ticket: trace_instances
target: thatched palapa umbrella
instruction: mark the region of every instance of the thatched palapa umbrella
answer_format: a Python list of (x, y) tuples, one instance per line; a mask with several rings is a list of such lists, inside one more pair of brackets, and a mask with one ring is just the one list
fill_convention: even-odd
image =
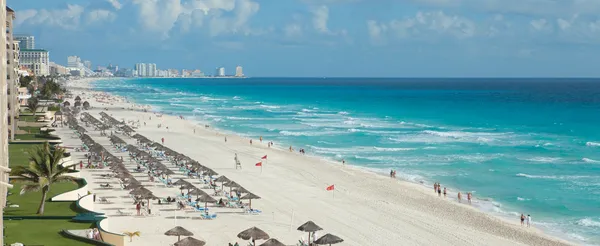
[(63, 104), (64, 107), (69, 107), (70, 106), (70, 102), (69, 101), (65, 101)]
[[(270, 238), (270, 237), (267, 233), (256, 227), (252, 227), (239, 233), (237, 237), (242, 239), (245, 240), (254, 240), (252, 241), (259, 240), (266, 240)], [(256, 244), (257, 243), (253, 242), (255, 246)]]
[(194, 189), (190, 191), (189, 190), (188, 195), (193, 195), (197, 196), (198, 199), (201, 196), (206, 194), (205, 192), (199, 189)]
[(77, 101), (81, 101), (82, 99), (81, 100), (80, 96), (76, 96), (76, 98), (74, 99), (77, 103)]
[(206, 244), (205, 242), (191, 237), (188, 237), (174, 244), (174, 246), (203, 246)]
[(204, 202), (205, 204), (205, 211), (207, 208), (207, 203), (217, 203), (217, 200), (210, 196), (211, 195), (205, 194), (200, 197), (196, 199), (196, 202)]
[(178, 242), (180, 242), (181, 241), (180, 236), (191, 236), (195, 235), (191, 232), (180, 226), (177, 226), (164, 233), (164, 235), (171, 236), (178, 236)]
[(268, 240), (260, 245), (258, 246), (287, 246), (276, 239), (272, 238)]
[(248, 193), (248, 194), (240, 198), (241, 199), (245, 200), (248, 199), (249, 201), (249, 208), (252, 209), (251, 203), (252, 199), (260, 199), (260, 197), (252, 193)]
[(320, 227), (313, 222), (311, 221), (309, 221), (297, 228), (297, 230), (310, 233), (309, 234), (308, 237), (309, 244), (311, 241), (311, 233), (314, 232), (324, 229)]
[(81, 106), (81, 102), (80, 101), (76, 101), (74, 104), (75, 107), (80, 107)]
[(344, 241), (344, 240), (334, 235), (330, 234), (327, 234), (323, 236), (315, 241), (314, 243), (318, 245), (327, 245), (336, 244)]
[(142, 195), (151, 194), (153, 193), (149, 190), (143, 187), (139, 187), (129, 192), (129, 194), (136, 195)]

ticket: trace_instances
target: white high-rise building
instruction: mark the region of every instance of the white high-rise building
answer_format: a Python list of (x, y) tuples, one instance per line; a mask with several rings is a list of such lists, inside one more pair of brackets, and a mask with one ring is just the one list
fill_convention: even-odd
[(140, 77), (148, 77), (149, 72), (148, 71), (148, 64), (142, 63), (138, 63), (136, 64), (135, 65), (135, 69), (137, 72), (137, 76)]
[(157, 77), (157, 71), (156, 64), (152, 63), (148, 63), (150, 64), (147, 64), (148, 71), (147, 72), (147, 77)]
[(41, 76), (50, 75), (50, 70), (49, 66), (50, 64), (49, 53), (47, 50), (39, 49), (28, 50), (26, 49), (20, 49), (20, 65), (26, 66), (27, 68), (32, 70), (36, 76)]
[(220, 67), (216, 69), (215, 77), (216, 76), (222, 77), (225, 76), (225, 69), (224, 67)]
[(35, 41), (34, 36), (28, 35), (16, 35), (14, 38), (14, 40), (19, 41), (19, 46), (23, 49), (35, 49)]
[(235, 76), (238, 77), (242, 77), (244, 76), (243, 72), (243, 68), (241, 66), (237, 66), (236, 69), (236, 71)]
[(67, 59), (67, 67), (72, 68), (80, 68), (81, 66), (81, 58), (77, 56), (68, 56)]
[[(6, 203), (6, 199), (7, 189), (11, 186), (8, 182), (8, 172), (5, 171), (9, 168), (8, 133), (8, 95), (7, 93), (8, 89), (8, 84), (5, 79), (7, 76), (7, 37), (7, 15), (10, 19), (9, 12), (15, 12), (6, 6), (6, 0), (0, 0), (0, 11), (5, 11), (7, 12), (0, 15), (0, 21), (1, 25), (0, 32), (0, 62), (0, 80), (0, 166), (3, 168), (0, 171), (0, 213), (3, 213), (4, 206)], [(0, 230), (0, 244), (4, 246), (4, 230)], [(0, 225), (3, 225), (3, 218), (0, 218)]]

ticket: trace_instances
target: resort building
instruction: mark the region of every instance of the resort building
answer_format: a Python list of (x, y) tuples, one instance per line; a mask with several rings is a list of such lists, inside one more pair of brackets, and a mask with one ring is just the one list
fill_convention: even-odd
[(236, 69), (235, 77), (242, 77), (244, 76), (243, 72), (243, 68), (241, 66), (237, 66)]
[(215, 77), (216, 76), (222, 77), (225, 76), (225, 69), (224, 67), (220, 67), (216, 69)]
[(14, 140), (14, 136), (16, 128), (16, 124), (15, 119), (18, 117), (20, 105), (18, 103), (17, 94), (18, 96), (19, 78), (18, 74), (19, 66), (19, 46), (18, 42), (14, 41), (12, 32), (13, 30), (13, 22), (15, 18), (15, 12), (11, 9), (7, 7), (6, 10), (6, 62), (6, 77), (8, 86), (7, 97), (8, 95), (7, 101), (8, 117), (7, 121), (8, 125), (9, 136), (11, 140)]
[(35, 41), (34, 36), (28, 35), (16, 35), (15, 34), (14, 39), (19, 42), (20, 47), (23, 49), (35, 49)]
[[(7, 63), (2, 62), (0, 66), (0, 204), (1, 202), (0, 213), (4, 214), (4, 208), (6, 201), (7, 189), (12, 186), (8, 182), (8, 173), (10, 170), (8, 167), (8, 118), (9, 116), (8, 111), (8, 93), (7, 68)], [(14, 11), (6, 6), (6, 0), (0, 0), (0, 9), (6, 9), (6, 13), (1, 15), (0, 16), (0, 21), (7, 24), (1, 25), (0, 36), (0, 61), (7, 61), (7, 38), (8, 34), (6, 29), (9, 24), (8, 21), (12, 22), (12, 18)], [(0, 230), (0, 245), (4, 245), (4, 230)], [(0, 217), (0, 224), (4, 229), (3, 217)]]
[(53, 62), (50, 62), (50, 74), (54, 76), (58, 76), (70, 74), (69, 70), (67, 67), (57, 64)]
[(27, 67), (29, 69), (31, 69), (36, 76), (43, 76), (50, 75), (50, 70), (49, 51), (42, 49), (20, 49), (20, 64)]

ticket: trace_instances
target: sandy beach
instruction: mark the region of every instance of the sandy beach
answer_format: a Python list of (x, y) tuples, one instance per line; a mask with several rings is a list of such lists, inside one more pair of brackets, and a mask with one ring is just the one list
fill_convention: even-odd
[[(308, 234), (295, 230), (299, 226), (310, 219), (325, 230), (317, 232), (319, 236), (329, 233), (342, 237), (345, 241), (339, 245), (569, 245), (570, 243), (550, 236), (537, 229), (523, 227), (517, 223), (519, 218), (509, 221), (486, 214), (467, 204), (462, 204), (439, 197), (429, 188), (370, 172), (340, 163), (334, 163), (288, 151), (286, 146), (267, 147), (268, 138), (261, 142), (256, 138), (251, 145), (249, 139), (218, 132), (199, 123), (186, 120), (170, 115), (159, 116), (151, 112), (143, 112), (143, 105), (135, 105), (122, 98), (90, 90), (92, 79), (68, 81), (68, 90), (74, 95), (88, 101), (93, 108), (86, 111), (98, 119), (103, 111), (119, 120), (141, 122), (136, 132), (160, 143), (163, 137), (165, 146), (184, 154), (236, 182), (262, 198), (252, 201), (252, 207), (263, 211), (258, 215), (251, 215), (235, 210), (224, 208), (214, 208), (218, 216), (215, 220), (194, 220), (189, 213), (176, 210), (174, 205), (158, 205), (155, 200), (151, 207), (161, 214), (147, 217), (129, 216), (116, 216), (116, 210), (122, 207), (131, 212), (135, 211), (135, 206), (116, 202), (112, 204), (96, 204), (94, 208), (109, 215), (108, 230), (113, 232), (140, 231), (142, 236), (127, 245), (170, 245), (177, 239), (163, 235), (165, 231), (179, 225), (193, 232), (196, 238), (206, 241), (208, 245), (225, 245), (236, 242), (246, 245), (244, 241), (235, 237), (238, 233), (253, 226), (259, 227), (271, 236), (288, 245), (294, 245)], [(128, 191), (102, 189), (99, 184), (108, 182), (99, 178), (97, 170), (84, 170), (81, 175), (87, 179), (92, 191), (99, 196), (110, 196), (116, 201)], [(179, 189), (156, 186), (146, 187), (159, 196), (176, 196)], [(60, 129), (56, 132), (61, 135), (66, 146), (76, 147), (80, 142), (72, 137), (67, 129)], [(89, 135), (108, 149), (109, 141), (97, 131), (89, 131)], [(234, 156), (237, 153), (243, 169), (235, 169)], [(266, 155), (262, 168), (254, 165)], [(83, 152), (73, 154), (75, 159), (82, 158)], [(133, 139), (119, 135), (130, 143), (136, 143)], [(335, 191), (326, 191), (329, 185), (335, 185)], [(173, 180), (185, 177), (180, 171)], [(140, 179), (147, 179), (146, 175), (140, 174)], [(136, 165), (132, 164), (127, 167), (133, 169)], [(127, 153), (118, 153), (125, 157)]]

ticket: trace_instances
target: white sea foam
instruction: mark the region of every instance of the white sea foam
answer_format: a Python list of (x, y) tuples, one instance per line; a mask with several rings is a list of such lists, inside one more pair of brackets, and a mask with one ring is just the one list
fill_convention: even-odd
[(588, 163), (593, 163), (595, 164), (600, 163), (600, 161), (595, 160), (587, 158), (582, 158), (582, 161)]
[(345, 111), (341, 111), (337, 113), (340, 115), (349, 115), (349, 113)]
[(241, 100), (242, 98), (238, 96), (234, 96), (233, 99), (234, 100)]
[(302, 132), (296, 131), (291, 131), (283, 130), (285, 131), (280, 131), (279, 134), (286, 136), (320, 136), (337, 135), (341, 134), (344, 132), (332, 131), (300, 131)]
[(541, 179), (557, 179), (557, 176), (539, 175), (532, 175), (521, 173), (519, 173), (515, 176), (528, 178)]
[(256, 120), (255, 118), (241, 117), (227, 116), (226, 119), (233, 120)]
[(590, 218), (585, 218), (577, 221), (576, 224), (577, 224), (581, 226), (588, 227), (593, 227), (600, 228), (600, 222), (592, 219)]
[(260, 105), (260, 107), (264, 108), (273, 109), (277, 109), (281, 107), (279, 106), (270, 105), (266, 105), (262, 104), (264, 105)]
[(592, 141), (588, 142), (587, 141), (586, 146), (595, 147), (600, 147), (600, 143), (596, 142), (590, 142)]
[(172, 103), (169, 105), (173, 106), (182, 107), (189, 108), (193, 108), (196, 106), (194, 105), (186, 104)]
[(548, 163), (554, 163), (559, 162), (563, 159), (562, 158), (554, 157), (533, 157), (529, 158), (524, 158), (520, 160), (523, 160), (531, 162)]
[(529, 201), (530, 199), (519, 197), (517, 197), (517, 200), (520, 201)]

